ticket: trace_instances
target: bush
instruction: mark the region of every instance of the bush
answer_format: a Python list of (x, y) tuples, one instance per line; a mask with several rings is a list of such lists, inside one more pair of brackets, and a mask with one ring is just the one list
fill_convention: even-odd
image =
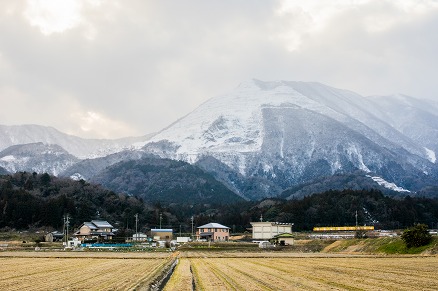
[(402, 239), (406, 245), (407, 248), (416, 247), (420, 247), (426, 245), (431, 242), (432, 238), (431, 234), (428, 232), (428, 228), (427, 225), (423, 224), (418, 224), (413, 227), (406, 229), (401, 236)]

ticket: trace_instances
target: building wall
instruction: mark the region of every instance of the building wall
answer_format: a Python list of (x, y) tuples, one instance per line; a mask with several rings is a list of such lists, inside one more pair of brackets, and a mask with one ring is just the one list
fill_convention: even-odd
[(274, 222), (251, 222), (252, 228), (253, 228), (252, 235), (253, 239), (271, 239), (272, 237), (281, 233), (292, 233), (292, 226), (289, 224), (278, 224)]
[(228, 241), (229, 237), (229, 229), (215, 228), (199, 228), (197, 232), (197, 236), (200, 237), (200, 234), (208, 232), (208, 233), (212, 233), (212, 240), (215, 241)]
[(89, 235), (91, 233), (91, 229), (87, 226), (85, 225), (81, 227), (80, 230), (79, 229), (81, 235)]
[(171, 240), (173, 237), (173, 233), (169, 231), (168, 232), (160, 231), (155, 231), (151, 230), (151, 237), (159, 237), (161, 241), (162, 240)]

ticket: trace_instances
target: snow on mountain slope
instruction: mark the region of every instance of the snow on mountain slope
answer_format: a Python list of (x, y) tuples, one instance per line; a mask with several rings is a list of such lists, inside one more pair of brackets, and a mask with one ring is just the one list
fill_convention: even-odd
[(49, 173), (54, 175), (58, 175), (62, 171), (66, 169), (77, 162), (79, 162), (77, 158), (71, 155), (58, 145), (46, 145), (42, 143), (32, 143), (34, 144), (18, 145), (12, 146), (0, 152), (0, 166), (12, 173), (19, 171), (27, 171), (41, 173)]
[(51, 127), (48, 127), (36, 125), (18, 125), (12, 126), (0, 125), (0, 151), (14, 145), (35, 143), (40, 142), (47, 144), (55, 144), (60, 146), (70, 153), (78, 158), (92, 158), (105, 156), (131, 147), (133, 143), (147, 140), (148, 136), (132, 138), (126, 138), (113, 140), (85, 139), (63, 133)]
[[(366, 99), (357, 94), (344, 90), (335, 89), (318, 83), (290, 82), (264, 82), (256, 80), (252, 80), (241, 84), (235, 91), (229, 94), (213, 98), (203, 104), (194, 111), (155, 136), (147, 143), (165, 140), (178, 143), (179, 147), (174, 158), (183, 159), (194, 162), (201, 152), (224, 151), (253, 152), (259, 150), (263, 140), (262, 110), (268, 108), (293, 108), (306, 109), (332, 118), (363, 134), (369, 139), (394, 149), (402, 147), (412, 153), (426, 157), (426, 151), (398, 132), (393, 129), (386, 123), (367, 112), (367, 108), (371, 106)], [(395, 143), (390, 141), (395, 139)]]
[[(386, 178), (396, 179), (403, 172), (415, 172), (415, 175), (425, 175), (434, 171), (433, 166), (426, 160), (431, 154), (411, 139), (393, 128), (383, 119), (374, 114), (375, 104), (355, 93), (330, 87), (317, 83), (291, 82), (282, 81), (274, 82), (266, 82), (252, 80), (243, 83), (231, 93), (210, 99), (195, 110), (156, 135), (144, 145), (143, 150), (167, 158), (183, 160), (192, 163), (203, 161), (205, 157), (212, 157), (220, 163), (214, 163), (216, 170), (228, 168), (247, 178), (257, 177), (265, 179), (265, 194), (275, 197), (276, 193), (270, 193), (273, 184), (280, 185), (282, 189), (304, 182), (318, 175), (326, 175), (360, 169), (366, 172), (375, 172)], [(241, 183), (217, 172), (228, 185), (243, 196), (246, 190), (236, 185)], [(208, 170), (208, 165), (203, 166)]]
[(392, 183), (389, 182), (380, 177), (365, 175), (370, 178), (374, 181), (378, 183), (380, 185), (388, 189), (399, 192), (405, 192), (409, 193), (412, 192), (408, 190), (398, 186), (396, 184)]
[[(411, 191), (416, 191), (426, 186), (435, 185), (438, 177), (438, 167), (435, 154), (438, 150), (438, 105), (400, 95), (379, 98), (365, 97), (350, 91), (338, 89), (317, 83), (281, 81), (269, 82), (250, 80), (239, 85), (234, 91), (211, 99), (202, 104), (192, 112), (150, 138), (146, 137), (115, 140), (86, 140), (63, 134), (52, 128), (31, 125), (14, 127), (0, 126), (0, 150), (12, 145), (17, 145), (5, 150), (0, 157), (0, 165), (9, 171), (38, 169), (60, 174), (88, 179), (96, 175), (106, 167), (122, 161), (139, 159), (145, 155), (151, 154), (166, 158), (186, 161), (195, 164), (213, 175), (236, 193), (247, 199), (257, 199), (268, 196), (276, 196), (284, 190), (322, 177), (357, 172), (374, 177), (381, 177), (383, 185), (393, 185)], [(62, 155), (38, 155), (38, 151), (27, 154), (17, 154), (18, 144), (29, 143), (39, 141), (41, 145), (26, 146), (43, 152), (54, 144), (58, 144), (77, 157), (71, 157), (66, 153)], [(80, 161), (76, 158), (94, 158)], [(50, 161), (49, 165), (42, 166), (46, 161)], [(135, 150), (131, 147), (135, 143)]]
[(438, 102), (421, 100), (404, 95), (398, 94), (389, 96), (377, 96), (367, 97), (370, 103), (374, 103), (375, 113), (379, 118), (384, 119), (394, 128), (408, 137), (421, 146), (425, 148), (427, 156), (431, 162), (436, 163), (435, 157), (438, 150)]

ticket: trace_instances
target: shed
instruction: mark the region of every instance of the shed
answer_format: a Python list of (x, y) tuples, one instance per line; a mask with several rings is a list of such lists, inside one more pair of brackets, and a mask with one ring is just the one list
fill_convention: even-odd
[(154, 240), (172, 240), (173, 238), (173, 229), (151, 229), (150, 232), (150, 236), (154, 238)]
[(290, 233), (283, 233), (276, 235), (269, 241), (276, 245), (282, 245), (280, 246), (289, 245), (293, 245), (294, 243), (294, 236)]
[(54, 231), (45, 235), (45, 241), (48, 242), (55, 242), (62, 241), (64, 237), (64, 234), (58, 231)]

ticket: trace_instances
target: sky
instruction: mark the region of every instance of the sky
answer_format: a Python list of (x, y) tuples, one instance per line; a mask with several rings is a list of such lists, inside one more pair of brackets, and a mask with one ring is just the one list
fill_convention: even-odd
[(339, 88), (351, 90), (365, 96), (401, 93), (419, 98), (438, 100), (438, 0), (337, 0), (327, 1), (305, 0), (189, 0), (185, 1), (109, 0), (0, 0), (0, 125), (36, 124), (54, 127), (66, 133), (87, 138), (114, 138), (143, 135), (159, 131), (190, 112), (208, 99), (234, 90), (241, 82), (254, 78), (266, 81), (284, 80), (293, 81), (313, 81)]

